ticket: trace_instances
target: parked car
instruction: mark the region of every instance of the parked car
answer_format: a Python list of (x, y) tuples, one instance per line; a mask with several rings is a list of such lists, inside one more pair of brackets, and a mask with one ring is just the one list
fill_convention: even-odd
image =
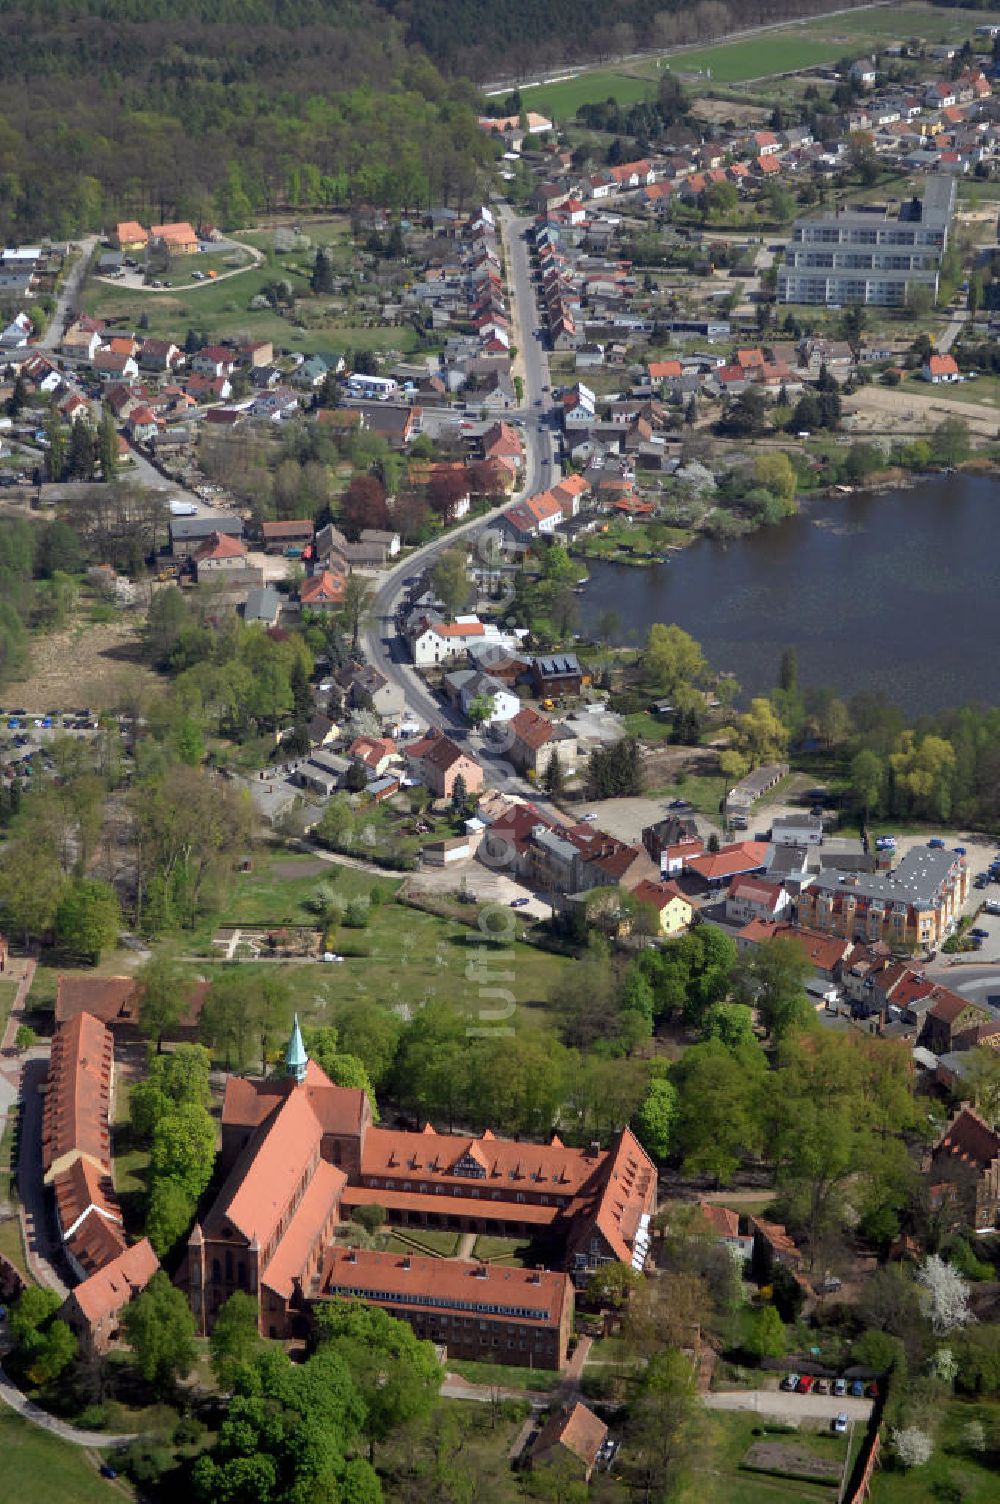
[(847, 1381), (842, 1377), (838, 1377), (834, 1382), (832, 1391), (834, 1396), (839, 1397), (844, 1397), (847, 1392)]
[(799, 1382), (799, 1376), (794, 1373), (790, 1373), (781, 1380), (780, 1388), (787, 1391), (792, 1391), (796, 1389)]
[(945, 843), (942, 838), (930, 838), (927, 843), (928, 847), (931, 849), (945, 849)]
[(525, 906), (531, 901), (526, 897), (520, 897), (510, 901), (510, 908), (520, 908)]
[(829, 1381), (822, 1377), (817, 1379), (815, 1386), (815, 1393), (825, 1395), (830, 1392)]
[(799, 1378), (796, 1388), (797, 1392), (804, 1394), (808, 1394), (813, 1390), (815, 1383), (814, 1377), (810, 1375), (804, 1375)]
[(976, 926), (978, 927), (972, 927), (968, 932), (970, 937), (984, 939), (989, 938), (989, 933), (986, 929)]
[(851, 1396), (857, 1398), (864, 1398), (864, 1383), (859, 1379), (851, 1380), (850, 1391)]
[(832, 1428), (835, 1434), (841, 1435), (847, 1432), (849, 1423), (847, 1414), (841, 1411), (834, 1419), (832, 1423)]

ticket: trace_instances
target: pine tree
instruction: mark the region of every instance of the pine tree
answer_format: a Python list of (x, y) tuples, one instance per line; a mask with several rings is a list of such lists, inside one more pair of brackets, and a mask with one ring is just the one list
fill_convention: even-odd
[(94, 468), (94, 443), (89, 427), (83, 422), (73, 422), (70, 440), (68, 462), (69, 473), (72, 477), (87, 480), (92, 479)]
[(47, 448), (45, 458), (45, 467), (48, 480), (54, 483), (62, 480), (66, 465), (66, 447), (64, 430), (53, 414), (46, 424)]
[(333, 289), (333, 269), (329, 254), (325, 247), (321, 246), (317, 248), (310, 280), (310, 285), (313, 292), (318, 295), (331, 293)]
[(112, 413), (109, 409), (103, 409), (98, 432), (98, 457), (103, 480), (107, 483), (111, 483), (117, 478), (118, 466), (118, 437)]
[(551, 798), (558, 798), (563, 794), (565, 786), (565, 774), (558, 751), (553, 751), (545, 769), (543, 780), (543, 786)]

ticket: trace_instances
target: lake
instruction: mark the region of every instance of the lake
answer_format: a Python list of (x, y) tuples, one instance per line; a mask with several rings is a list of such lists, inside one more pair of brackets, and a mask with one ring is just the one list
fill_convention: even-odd
[(940, 474), (903, 491), (805, 500), (799, 516), (726, 544), (703, 538), (665, 564), (648, 569), (598, 562), (590, 564), (590, 580), (579, 598), (581, 632), (596, 631), (602, 612), (616, 611), (621, 625), (616, 641), (641, 643), (651, 622), (676, 622), (699, 640), (713, 668), (734, 672), (745, 696), (767, 692), (776, 682), (782, 650), (795, 646), (802, 687), (830, 686), (843, 697), (868, 690), (898, 704), (910, 716), (968, 702), (1000, 703), (1000, 481), (982, 477)]

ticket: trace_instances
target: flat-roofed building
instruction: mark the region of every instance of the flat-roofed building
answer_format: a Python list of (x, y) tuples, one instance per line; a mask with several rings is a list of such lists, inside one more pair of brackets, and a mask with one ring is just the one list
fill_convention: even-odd
[(921, 846), (912, 848), (890, 872), (841, 872), (830, 868), (822, 871), (799, 896), (798, 918), (802, 926), (868, 943), (883, 941), (892, 946), (934, 947), (946, 936), (968, 894), (968, 868), (964, 857), (953, 851)]

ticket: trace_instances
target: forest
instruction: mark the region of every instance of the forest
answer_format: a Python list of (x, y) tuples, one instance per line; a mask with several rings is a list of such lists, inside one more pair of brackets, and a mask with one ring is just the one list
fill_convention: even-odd
[(476, 124), (476, 93), (466, 82), (446, 82), (431, 63), (405, 41), (401, 26), (366, 0), (284, 4), (205, 4), (190, 0), (166, 6), (151, 0), (122, 4), (68, 0), (46, 8), (28, 0), (0, 0), (0, 238), (18, 240), (105, 230), (119, 219), (209, 221), (233, 229), (280, 205), (344, 205), (401, 209), (467, 202), (477, 188), (477, 169), (496, 152)]

